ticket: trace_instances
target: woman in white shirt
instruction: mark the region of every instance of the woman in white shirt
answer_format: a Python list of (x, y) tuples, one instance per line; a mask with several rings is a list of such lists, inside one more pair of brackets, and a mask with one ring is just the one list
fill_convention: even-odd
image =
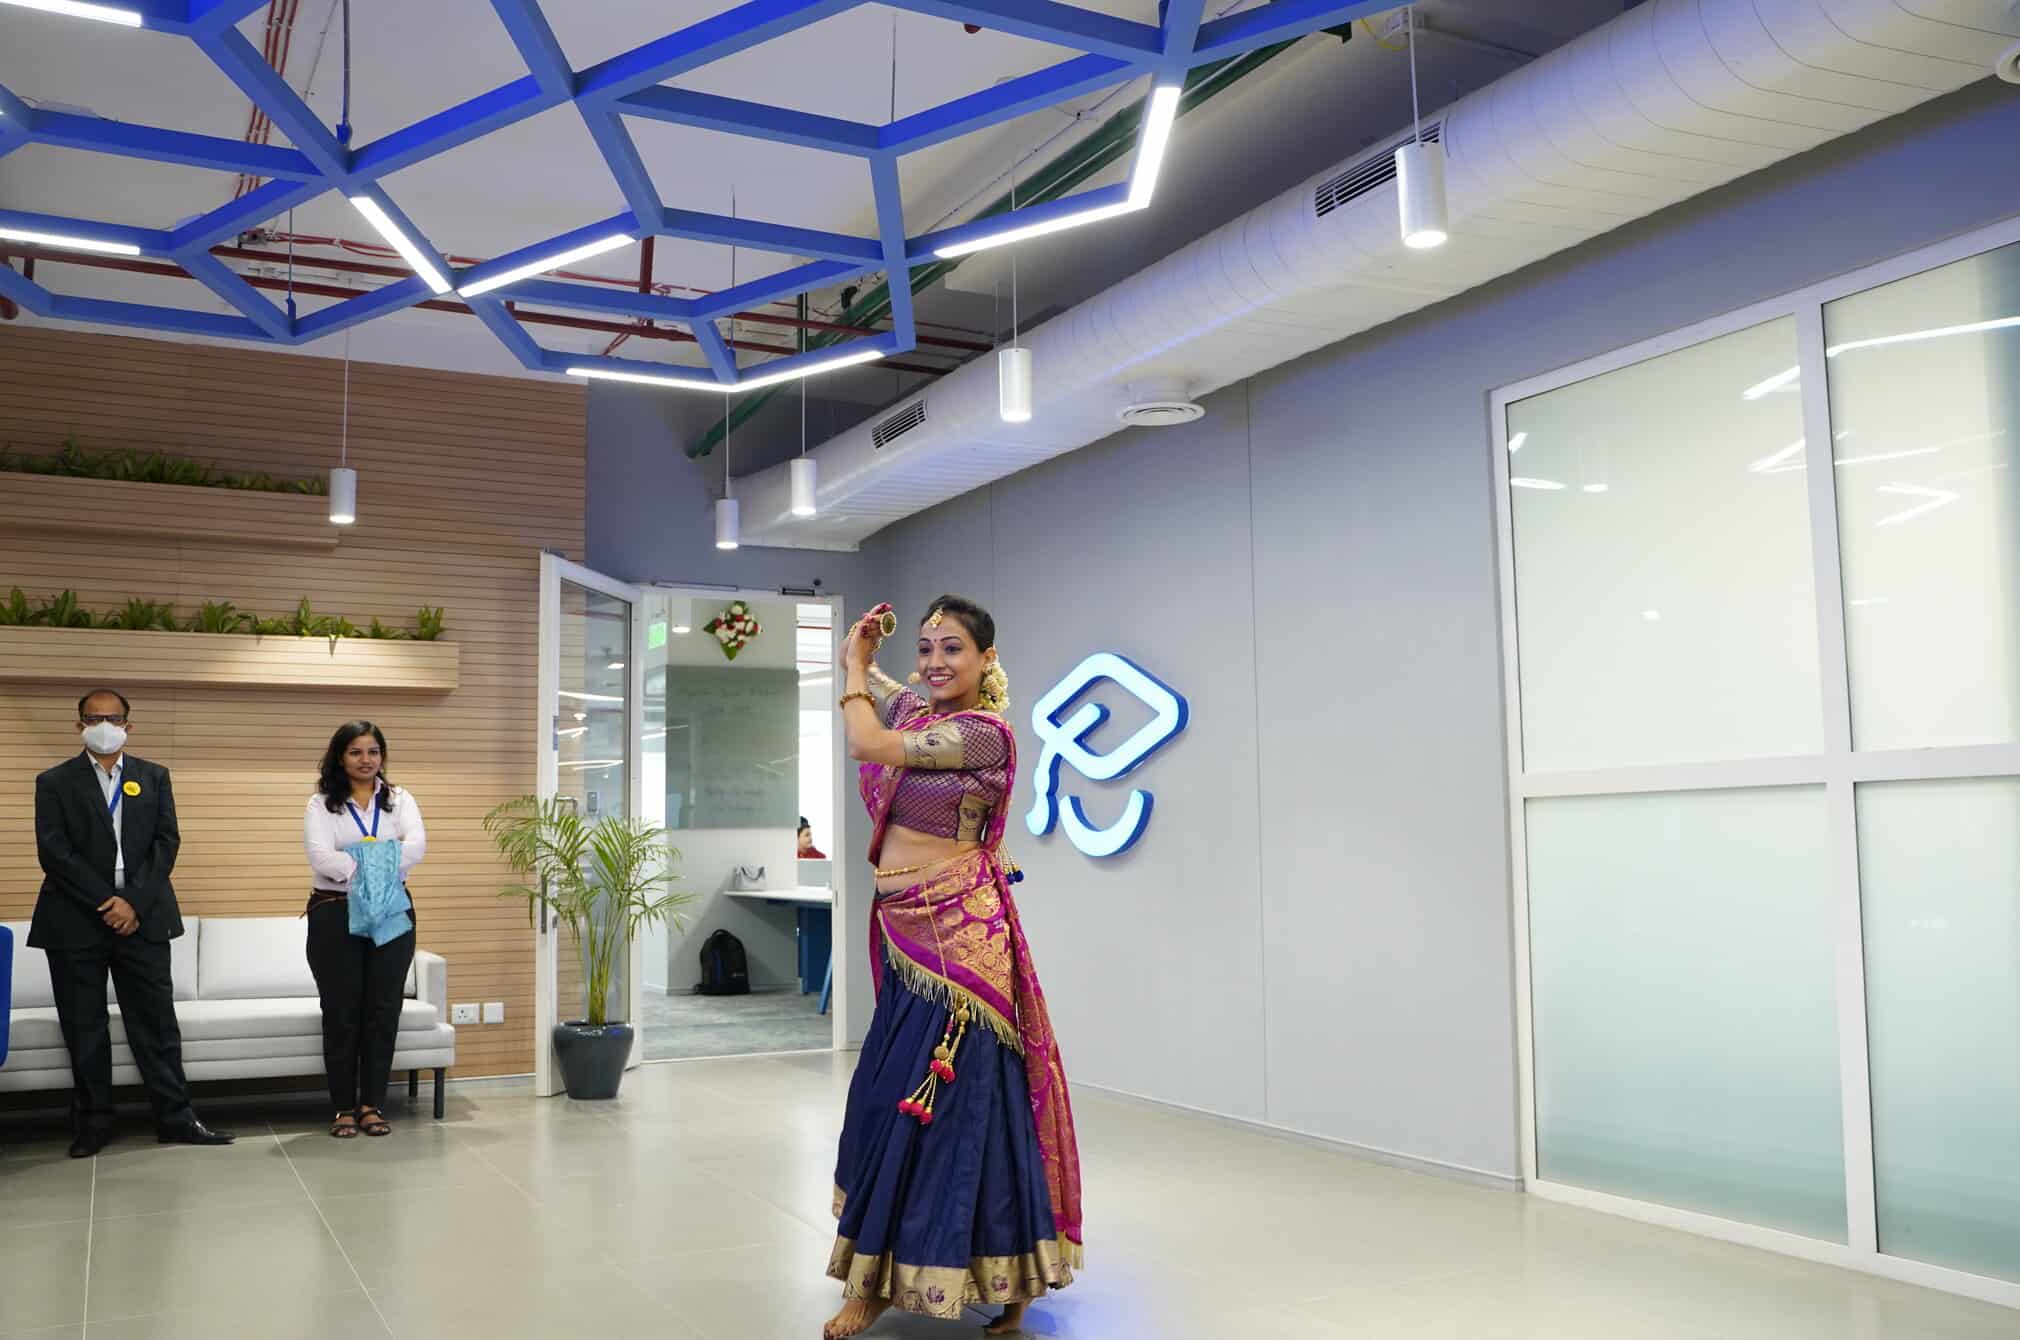
[(323, 1018), (324, 1052), (329, 1093), (336, 1114), (330, 1134), (338, 1139), (391, 1134), (383, 1112), (407, 976), (417, 939), (412, 929), (383, 945), (350, 933), (347, 895), (358, 862), (343, 849), (361, 841), (400, 840), (402, 883), (426, 853), (426, 835), (419, 809), (410, 793), (391, 784), (385, 774), (386, 743), (375, 724), (362, 720), (345, 723), (332, 738), (321, 763), (319, 789), (306, 805), (303, 838), (313, 876), (308, 912), (307, 957), (318, 986)]

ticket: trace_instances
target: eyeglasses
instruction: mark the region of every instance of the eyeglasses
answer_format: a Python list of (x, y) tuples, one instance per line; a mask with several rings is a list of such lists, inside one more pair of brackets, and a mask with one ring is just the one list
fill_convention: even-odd
[(110, 724), (123, 727), (128, 724), (128, 717), (123, 714), (85, 714), (80, 717), (85, 726), (100, 724)]

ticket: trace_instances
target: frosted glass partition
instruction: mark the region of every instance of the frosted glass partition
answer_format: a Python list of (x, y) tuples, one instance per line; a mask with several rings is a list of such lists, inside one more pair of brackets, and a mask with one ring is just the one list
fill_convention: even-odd
[(1824, 305), (1855, 743), (1859, 749), (1917, 748), (2020, 741), (2020, 378), (2020, 246), (2008, 246)]
[(1543, 1178), (1842, 1243), (1847, 1235), (1828, 829), (1823, 787), (1534, 799), (1526, 807), (1538, 1172)]
[(2020, 778), (1864, 784), (1858, 794), (1879, 1237), (1883, 1252), (2020, 1281)]
[(1532, 772), (1813, 753), (1822, 747), (1816, 620), (1800, 397), (1786, 390), (1797, 361), (1795, 323), (1783, 318), (1511, 403), (1507, 420), (1525, 768)]

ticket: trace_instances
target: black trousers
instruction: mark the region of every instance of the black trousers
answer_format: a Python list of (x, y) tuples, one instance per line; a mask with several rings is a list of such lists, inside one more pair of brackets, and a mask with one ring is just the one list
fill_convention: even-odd
[(147, 1090), (157, 1125), (180, 1124), (193, 1119), (181, 1055), (181, 1036), (174, 1008), (170, 944), (107, 933), (99, 943), (84, 949), (47, 949), (55, 1007), (73, 1070), (72, 1120), (77, 1132), (108, 1129), (113, 1123), (112, 1041), (106, 995), (108, 974), (118, 1001), (125, 1037)]
[(341, 1112), (363, 1107), (384, 1107), (402, 1006), (405, 979), (415, 954), (416, 936), (413, 930), (381, 946), (348, 932), (348, 905), (340, 900), (321, 903), (308, 913), (307, 957), (318, 987), (322, 1013), (325, 1065), (332, 1110)]

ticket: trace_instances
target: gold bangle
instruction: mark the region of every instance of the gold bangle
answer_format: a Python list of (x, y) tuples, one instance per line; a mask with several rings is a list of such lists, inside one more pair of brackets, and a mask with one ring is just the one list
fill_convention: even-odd
[(838, 701), (838, 707), (844, 710), (851, 701), (860, 700), (869, 705), (874, 709), (876, 705), (876, 700), (873, 694), (861, 691), (844, 694)]

